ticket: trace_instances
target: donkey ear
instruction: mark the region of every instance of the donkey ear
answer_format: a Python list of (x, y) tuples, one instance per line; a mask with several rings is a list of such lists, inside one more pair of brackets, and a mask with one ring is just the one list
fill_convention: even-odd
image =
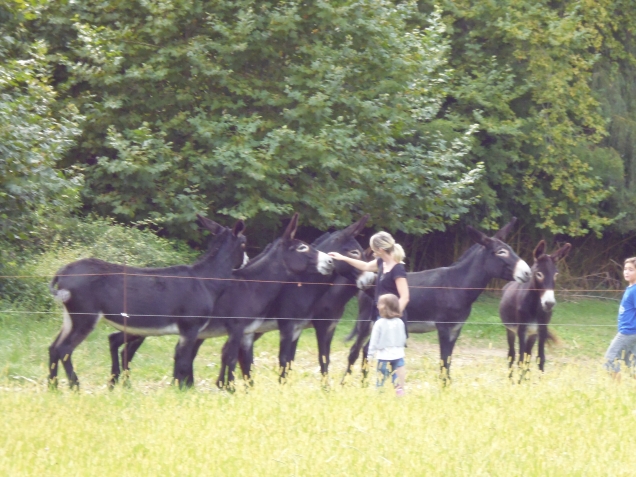
[(493, 237), (502, 241), (505, 241), (506, 238), (512, 229), (515, 224), (517, 220), (517, 218), (513, 216), (509, 223), (502, 227)]
[(563, 258), (568, 254), (571, 249), (571, 243), (567, 243), (564, 245), (559, 249), (555, 252), (553, 252), (550, 256), (555, 263), (562, 259)]
[(544, 240), (541, 240), (537, 245), (533, 253), (534, 260), (538, 260), (539, 257), (545, 254), (546, 244)]
[(245, 229), (245, 225), (243, 220), (238, 220), (234, 226), (233, 231), (233, 235), (236, 236), (243, 233)]
[(370, 214), (365, 214), (356, 222), (352, 224), (344, 229), (345, 234), (350, 235), (348, 236), (354, 237), (361, 233), (370, 217)]
[(202, 227), (208, 230), (213, 234), (219, 233), (223, 228), (221, 225), (197, 213), (198, 224)]
[(295, 234), (297, 230), (299, 213), (295, 213), (289, 223), (282, 237), (282, 238), (286, 240), (290, 240), (294, 239)]
[(466, 229), (471, 240), (476, 243), (485, 246), (492, 242), (492, 239), (485, 234), (477, 230), (470, 226), (467, 226)]

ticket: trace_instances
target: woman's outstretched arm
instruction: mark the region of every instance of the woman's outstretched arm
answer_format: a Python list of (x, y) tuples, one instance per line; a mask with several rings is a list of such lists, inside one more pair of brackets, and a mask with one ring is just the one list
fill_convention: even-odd
[(362, 271), (378, 272), (377, 260), (373, 260), (369, 262), (351, 258), (343, 255), (337, 252), (330, 252), (328, 255), (337, 260), (342, 260), (356, 268)]

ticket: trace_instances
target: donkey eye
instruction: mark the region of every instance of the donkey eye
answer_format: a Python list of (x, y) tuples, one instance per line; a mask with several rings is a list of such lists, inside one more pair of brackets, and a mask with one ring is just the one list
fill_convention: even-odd
[(299, 252), (307, 252), (309, 250), (309, 246), (305, 244), (302, 244), (298, 246), (296, 250)]
[(536, 272), (536, 276), (539, 280), (543, 280), (544, 276), (542, 272)]
[(496, 255), (501, 256), (508, 256), (508, 250), (504, 249), (501, 249), (496, 252)]
[(360, 257), (360, 252), (357, 250), (352, 250), (348, 252), (348, 256), (349, 255), (353, 257)]

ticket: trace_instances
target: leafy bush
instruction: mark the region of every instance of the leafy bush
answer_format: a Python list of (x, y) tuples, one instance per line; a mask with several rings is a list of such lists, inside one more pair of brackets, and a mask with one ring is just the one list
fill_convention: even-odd
[[(193, 262), (197, 256), (196, 252), (183, 243), (160, 238), (150, 232), (121, 226), (104, 219), (90, 218), (88, 219), (65, 219), (63, 227), (47, 229), (56, 233), (49, 238), (49, 243), (28, 249), (20, 249), (5, 243), (2, 247), (0, 267), (0, 301), (4, 302), (4, 308), (17, 308), (32, 311), (47, 311), (52, 309), (53, 303), (47, 284), (59, 268), (78, 259), (92, 257), (118, 263), (125, 263), (132, 266), (151, 267), (159, 267)], [(42, 235), (46, 236), (46, 229)]]

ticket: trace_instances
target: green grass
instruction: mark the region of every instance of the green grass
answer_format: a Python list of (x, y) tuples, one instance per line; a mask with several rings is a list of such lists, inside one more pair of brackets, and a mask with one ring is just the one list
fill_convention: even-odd
[(56, 393), (46, 390), (47, 348), (61, 325), (61, 316), (0, 314), (0, 474), (5, 475), (235, 475), (537, 475), (630, 475), (636, 464), (635, 437), (629, 424), (636, 415), (636, 380), (624, 378), (620, 384), (608, 378), (601, 369), (602, 355), (616, 331), (617, 303), (599, 301), (561, 302), (555, 310), (553, 322), (563, 344), (549, 350), (545, 375), (533, 369), (521, 386), (508, 380), (505, 330), (498, 324), (497, 299), (484, 297), (477, 302), (459, 340), (453, 362), (453, 384), (444, 390), (437, 379), (438, 353), (436, 334), (412, 335), (407, 352), (407, 396), (397, 399), (388, 387), (382, 392), (361, 386), (358, 369), (345, 387), (339, 385), (349, 345), (342, 340), (351, 328), (356, 306), (350, 306), (334, 338), (331, 385), (328, 391), (322, 389), (313, 330), (304, 331), (291, 378), (284, 387), (276, 383), (278, 333), (270, 333), (255, 344), (255, 387), (229, 394), (214, 387), (223, 339), (207, 340), (195, 362), (196, 388), (185, 393), (169, 386), (175, 337), (148, 338), (134, 360), (130, 387), (107, 391), (106, 382), (110, 371), (107, 336), (113, 329), (102, 323), (74, 353), (73, 360), (82, 385), (80, 393), (69, 392), (63, 381)]

